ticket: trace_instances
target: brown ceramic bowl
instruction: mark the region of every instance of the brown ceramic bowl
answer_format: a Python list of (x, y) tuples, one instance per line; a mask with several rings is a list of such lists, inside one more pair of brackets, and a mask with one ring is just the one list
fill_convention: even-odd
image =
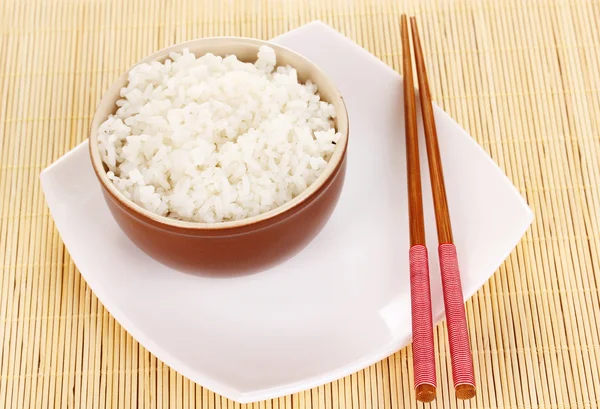
[(94, 170), (102, 188), (104, 197), (116, 221), (128, 237), (142, 250), (157, 261), (182, 271), (191, 272), (224, 274), (250, 273), (273, 266), (291, 257), (307, 245), (319, 232), (329, 219), (336, 205), (344, 182), (349, 126), (347, 112), (343, 99), (330, 79), (315, 65), (300, 55), (288, 49), (256, 39), (227, 37), (196, 40), (176, 45), (162, 50), (144, 59), (140, 63), (165, 60), (170, 52), (181, 52), (185, 47), (198, 56), (209, 52), (222, 56), (234, 54), (242, 61), (254, 62), (260, 46), (268, 44), (275, 50), (278, 65), (290, 65), (297, 69), (299, 78), (303, 82), (309, 79), (317, 85), (321, 98), (333, 104), (337, 112), (336, 127), (341, 134), (336, 150), (320, 177), (301, 194), (283, 206), (257, 216), (238, 221), (207, 224), (203, 223), (179, 221), (151, 213), (126, 198), (112, 183), (108, 178), (98, 150), (97, 132), (100, 124), (112, 113), (116, 111), (116, 102), (120, 97), (120, 89), (127, 84), (127, 72), (122, 75), (105, 94), (99, 104), (92, 123), (89, 139), (90, 155)]

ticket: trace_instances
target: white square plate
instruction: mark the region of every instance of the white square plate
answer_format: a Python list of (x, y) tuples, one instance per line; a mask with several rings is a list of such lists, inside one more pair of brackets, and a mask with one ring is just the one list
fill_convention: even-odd
[[(183, 274), (155, 262), (136, 248), (118, 228), (103, 200), (88, 157), (87, 142), (78, 146), (41, 173), (42, 184), (52, 215), (67, 248), (87, 283), (118, 322), (152, 353), (185, 376), (218, 393), (239, 402), (251, 402), (293, 393), (340, 378), (378, 361), (407, 345), (411, 339), (406, 180), (401, 77), (384, 63), (324, 24), (316, 21), (277, 38), (273, 41), (299, 52), (323, 68), (337, 84), (348, 106), (351, 132), (346, 183), (338, 206), (324, 230), (302, 253), (278, 267), (255, 275), (232, 278), (199, 277)], [(459, 125), (437, 107), (435, 111), (456, 243), (460, 260), (464, 294), (467, 298), (480, 288), (510, 253), (533, 220), (530, 209), (499, 168)], [(430, 254), (437, 255), (436, 233), (424, 147), (422, 156), (426, 229)], [(439, 322), (444, 316), (438, 265), (435, 255), (430, 261), (434, 321)]]

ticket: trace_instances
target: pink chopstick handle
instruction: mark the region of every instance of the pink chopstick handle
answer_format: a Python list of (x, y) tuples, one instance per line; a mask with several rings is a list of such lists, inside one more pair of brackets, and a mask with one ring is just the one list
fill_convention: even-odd
[(436, 387), (436, 374), (431, 300), (429, 270), (428, 261), (428, 253), (426, 247), (422, 245), (415, 245), (410, 248), (409, 255), (410, 271), (412, 317), (414, 385), (416, 389), (420, 385), (427, 384)]
[(471, 385), (475, 388), (474, 371), (465, 311), (464, 300), (461, 283), (456, 249), (453, 244), (441, 244), (438, 248), (444, 300), (447, 322), (453, 379), (455, 388), (459, 385)]

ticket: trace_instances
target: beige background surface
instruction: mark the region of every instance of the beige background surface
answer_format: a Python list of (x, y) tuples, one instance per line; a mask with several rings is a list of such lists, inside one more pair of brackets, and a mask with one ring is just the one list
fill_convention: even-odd
[[(469, 1), (273, 0), (251, 1), (153, 0), (1, 0), (0, 10), (0, 408), (230, 408), (238, 406), (194, 384), (169, 369), (126, 334), (92, 294), (67, 254), (45, 205), (38, 178), (41, 170), (84, 139), (89, 122), (100, 95), (120, 72), (145, 55), (172, 43), (208, 35), (242, 35), (267, 39), (318, 17), (341, 31), (399, 71), (400, 67), (399, 14), (410, 11), (419, 17), (434, 99), (468, 130), (506, 172), (537, 215), (534, 224), (516, 250), (493, 277), (467, 304), (479, 393), (474, 401), (457, 404), (451, 387), (445, 325), (436, 328), (440, 391), (434, 407), (521, 408), (598, 408), (600, 396), (600, 302), (600, 52), (600, 1)], [(411, 350), (410, 346), (382, 362), (339, 381), (303, 393), (253, 405), (258, 408), (400, 408), (416, 406), (412, 386)]]

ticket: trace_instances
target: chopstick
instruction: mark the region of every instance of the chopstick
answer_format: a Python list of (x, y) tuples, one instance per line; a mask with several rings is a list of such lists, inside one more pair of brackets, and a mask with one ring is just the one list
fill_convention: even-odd
[(475, 396), (475, 386), (472, 356), (470, 348), (468, 331), (456, 249), (454, 243), (446, 193), (441, 159), (428, 79), (415, 16), (410, 18), (420, 97), (430, 176), (436, 221), (439, 246), (438, 250), (448, 331), (453, 378), (456, 396), (460, 399), (469, 399)]
[(413, 334), (413, 354), (414, 384), (417, 400), (424, 402), (430, 402), (436, 398), (436, 375), (429, 272), (424, 223), (417, 123), (415, 95), (409, 38), (407, 18), (404, 14), (401, 18), (401, 28), (403, 55), (405, 132), (406, 138), (407, 177), (409, 208), (410, 247), (409, 255), (411, 291), (412, 326)]

